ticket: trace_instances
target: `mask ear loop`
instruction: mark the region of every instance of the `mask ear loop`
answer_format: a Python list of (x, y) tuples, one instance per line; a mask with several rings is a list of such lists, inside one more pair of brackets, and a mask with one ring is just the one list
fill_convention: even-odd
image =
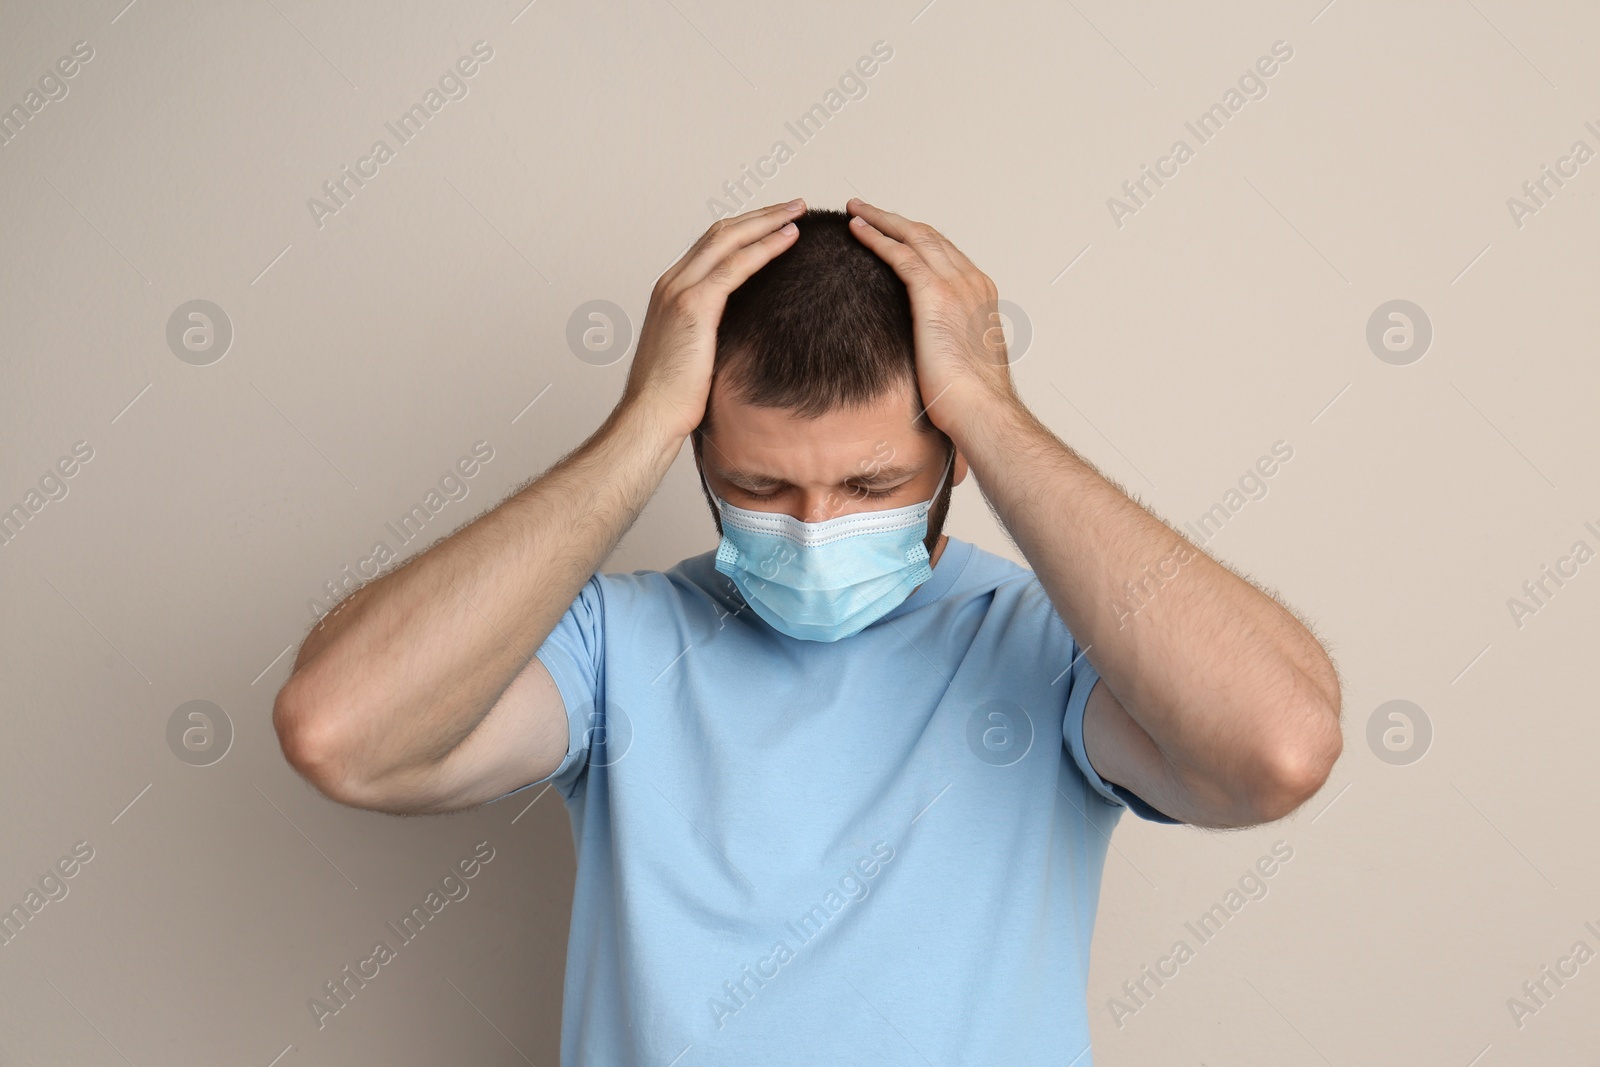
[(703, 460), (697, 448), (695, 454), (697, 474), (704, 490), (708, 498), (713, 504), (720, 515), (723, 510), (724, 501), (709, 489), (709, 485), (704, 476)]
[(930, 499), (927, 503), (930, 510), (933, 504), (937, 499), (944, 486), (945, 480), (953, 470), (953, 466), (955, 455), (955, 448), (953, 444), (952, 445), (945, 470)]
[[(714, 504), (719, 514), (719, 523), (724, 501), (711, 491), (705, 477), (701, 457), (697, 449), (695, 455), (697, 473), (707, 496)], [(732, 596), (740, 606), (733, 613), (744, 610), (748, 605), (748, 601), (730, 578), (723, 576), (723, 580)], [(723, 534), (724, 540), (726, 535), (724, 530)]]

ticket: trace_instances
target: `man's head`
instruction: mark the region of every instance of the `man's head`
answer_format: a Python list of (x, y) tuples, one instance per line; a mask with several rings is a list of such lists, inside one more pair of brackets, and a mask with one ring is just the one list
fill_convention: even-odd
[[(693, 449), (711, 490), (731, 504), (752, 510), (782, 512), (811, 523), (849, 513), (897, 508), (929, 499), (945, 468), (953, 443), (925, 415), (916, 376), (911, 310), (907, 290), (892, 268), (851, 234), (844, 211), (812, 209), (795, 220), (799, 233), (793, 244), (729, 295), (719, 326), (711, 390), (704, 418), (692, 436)], [(946, 519), (952, 487), (966, 477), (966, 462), (960, 456), (929, 512), (926, 546), (932, 557)], [(721, 516), (708, 496), (719, 534)]]

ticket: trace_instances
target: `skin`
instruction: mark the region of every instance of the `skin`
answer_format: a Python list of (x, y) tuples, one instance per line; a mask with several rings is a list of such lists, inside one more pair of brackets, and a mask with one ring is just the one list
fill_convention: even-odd
[[(794, 241), (787, 222), (805, 209), (798, 200), (719, 220), (656, 281), (621, 401), (589, 439), (485, 515), (347, 597), (309, 633), (274, 704), (274, 726), (287, 760), (322, 793), (344, 804), (398, 814), (469, 808), (553, 773), (568, 747), (567, 711), (535, 652), (643, 509), (710, 403), (716, 328), (729, 293)], [(1341, 749), (1338, 676), (1320, 644), (1286, 609), (1184, 540), (1109, 482), (1029, 414), (1013, 388), (998, 323), (996, 286), (934, 229), (852, 199), (853, 232), (906, 282), (913, 311), (918, 390), (928, 418), (956, 444), (955, 482), (972, 474), (1099, 674), (1085, 711), (1085, 744), (1094, 769), (1173, 816), (1200, 826), (1243, 826), (1281, 818), (1319, 790)], [(915, 431), (905, 394), (811, 421), (739, 404), (719, 391), (704, 467), (709, 485), (733, 504), (805, 519), (899, 506), (931, 497), (945, 461), (940, 438)], [(1124, 584), (1171, 554), (1177, 545), (1194, 554), (1131, 622), (1118, 606)], [(899, 478), (863, 482), (863, 471), (880, 476), (885, 451), (907, 469)]]

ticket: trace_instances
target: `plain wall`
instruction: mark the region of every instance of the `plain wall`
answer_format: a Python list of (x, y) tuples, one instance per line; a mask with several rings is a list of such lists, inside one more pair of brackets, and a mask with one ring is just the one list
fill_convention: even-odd
[[(494, 3), (104, 2), (0, 8), (0, 106), (11, 108), (83, 40), (94, 53), (0, 150), (0, 509), (20, 503), (79, 441), (93, 453), (1, 550), (0, 907), (11, 908), (80, 841), (93, 855), (0, 953), (0, 1063), (555, 1063), (573, 863), (568, 819), (553, 791), (446, 817), (397, 818), (340, 807), (312, 791), (282, 759), (269, 713), (326, 586), (383, 542), (405, 556), (471, 519), (584, 440), (619, 398), (631, 351), (578, 357), (566, 339), (574, 311), (594, 299), (623, 308), (635, 340), (652, 283), (732, 200), (723, 188), (785, 141), (791, 154), (751, 198), (840, 208), (854, 194), (939, 228), (991, 276), (1033, 332), (1014, 369), (1021, 396), (1048, 426), (1177, 527), (1199, 518), (1280, 440), (1294, 453), (1206, 546), (1297, 608), (1327, 641), (1345, 678), (1345, 753), (1321, 794), (1284, 822), (1228, 834), (1121, 821), (1107, 861), (1088, 1003), (1099, 1064), (1565, 1063), (1597, 1050), (1600, 962), (1587, 962), (1519, 1020), (1508, 1001), (1583, 943), (1600, 952), (1595, 638), (1600, 628), (1600, 563), (1587, 562), (1535, 606), (1522, 589), (1581, 542), (1600, 550), (1594, 323), (1600, 160), (1533, 202), (1521, 189), (1582, 142), (1600, 152), (1599, 15), (1588, 5), (1473, 3), (977, 4)], [(687, 448), (604, 570), (663, 569), (716, 543)], [(320, 1029), (308, 1004), (481, 841), (494, 850), (469, 887)], [(494, 54), (339, 210), (318, 219), (307, 202), (357, 160), (479, 40)], [(191, 299), (221, 307), (234, 334), (223, 358), (197, 366), (168, 345), (168, 320)], [(1392, 364), (1368, 346), (1368, 319), (1397, 298), (1425, 311), (1433, 339), (1420, 360)], [(195, 767), (168, 740), (176, 709), (196, 699), (221, 707), (233, 733), (223, 758)], [(494, 456), (408, 545), (388, 528), (481, 440)], [(1281, 840), (1294, 854), (1204, 945), (1186, 930)], [(1186, 129), (1281, 40), (1293, 54), (1207, 143)], [(1369, 738), (1369, 720), (1392, 699), (1423, 709), (1433, 736), (1406, 764)], [(957, 491), (947, 532), (1021, 561), (970, 481)], [(805, 142), (786, 125), (820, 102), (879, 40), (894, 52)], [(1195, 153), (1137, 205), (1121, 191), (1181, 138)], [(1137, 1004), (1122, 991), (1186, 938), (1195, 955)]]

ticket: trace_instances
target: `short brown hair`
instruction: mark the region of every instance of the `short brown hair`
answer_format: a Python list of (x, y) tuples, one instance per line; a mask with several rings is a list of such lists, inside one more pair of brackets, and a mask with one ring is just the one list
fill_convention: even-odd
[[(787, 410), (807, 418), (876, 400), (897, 387), (909, 387), (913, 402), (911, 416), (922, 433), (936, 430), (922, 409), (916, 374), (912, 316), (908, 291), (893, 269), (849, 231), (849, 213), (833, 209), (811, 209), (795, 220), (799, 232), (793, 243), (730, 294), (718, 328), (712, 380), (723, 379), (731, 394), (746, 404)], [(710, 403), (695, 437), (699, 438), (711, 424)]]

